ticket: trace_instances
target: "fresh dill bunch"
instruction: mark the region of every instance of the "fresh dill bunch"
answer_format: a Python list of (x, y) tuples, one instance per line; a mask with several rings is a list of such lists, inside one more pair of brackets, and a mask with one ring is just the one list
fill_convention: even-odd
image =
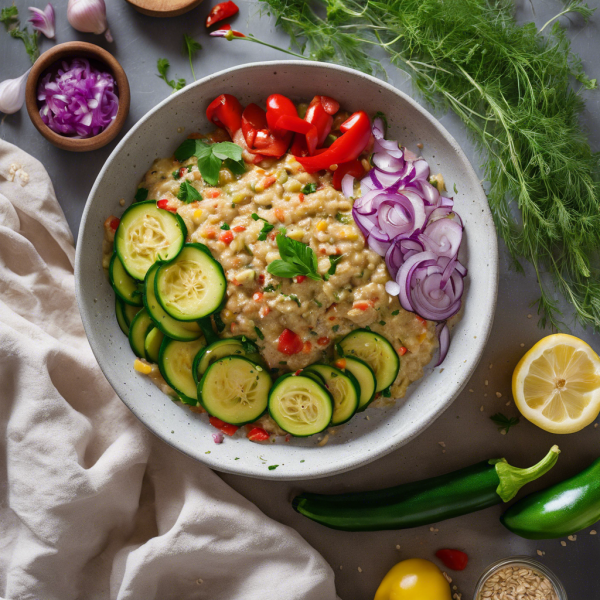
[[(533, 24), (516, 25), (512, 0), (318, 0), (311, 5), (317, 10), (327, 10), (326, 26), (314, 27), (315, 12), (306, 3), (293, 0), (265, 0), (297, 45), (305, 44), (308, 52), (324, 43), (338, 30), (343, 36), (361, 40), (359, 49), (366, 56), (371, 45), (385, 49), (394, 65), (409, 73), (416, 88), (438, 110), (452, 109), (464, 123), (481, 154), (487, 183), (486, 191), (497, 229), (519, 270), (524, 259), (533, 265), (542, 295), (537, 302), (540, 324), (561, 328), (561, 316), (555, 296), (558, 291), (573, 306), (578, 321), (600, 331), (600, 272), (598, 265), (600, 242), (600, 154), (592, 152), (578, 121), (583, 105), (580, 93), (570, 85), (573, 77), (580, 87), (594, 89), (597, 82), (586, 77), (579, 59), (571, 51), (569, 42), (557, 19), (568, 12), (577, 12), (587, 19), (593, 11), (578, 0), (571, 1), (561, 13), (541, 28), (547, 31), (541, 36)], [(354, 61), (353, 55), (339, 54), (330, 59), (367, 72), (363, 58)]]

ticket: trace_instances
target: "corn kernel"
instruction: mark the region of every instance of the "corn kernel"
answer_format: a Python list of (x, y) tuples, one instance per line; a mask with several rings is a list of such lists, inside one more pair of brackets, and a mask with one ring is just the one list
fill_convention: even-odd
[(302, 189), (302, 185), (298, 180), (294, 179), (292, 180), (288, 180), (284, 186), (285, 191), (291, 193), (299, 193)]
[(232, 320), (234, 316), (234, 313), (228, 309), (226, 309), (222, 311), (221, 316), (223, 320), (228, 321)]
[(283, 184), (288, 181), (288, 176), (287, 172), (283, 169), (277, 172), (277, 181), (282, 184)]
[(193, 213), (193, 218), (196, 220), (200, 220), (202, 216), (203, 212), (202, 209), (196, 209)]
[(324, 231), (327, 229), (328, 225), (326, 221), (321, 220), (317, 225), (317, 230), (320, 231)]
[(261, 183), (256, 183), (258, 184), (255, 184), (254, 190), (256, 193), (260, 193), (264, 192), (265, 188), (264, 187)]
[(427, 335), (427, 332), (425, 332), (421, 334), (417, 337), (417, 342), (420, 344), (424, 341)]
[(295, 240), (298, 241), (302, 240), (304, 237), (304, 231), (301, 229), (295, 229), (292, 231), (288, 231), (287, 233), (287, 237)]
[(244, 201), (249, 197), (247, 191), (244, 190), (237, 193), (232, 196), (232, 202), (236, 204), (238, 204)]
[(152, 370), (152, 366), (151, 365), (136, 358), (135, 362), (134, 363), (134, 369), (138, 372), (146, 375), (150, 374)]

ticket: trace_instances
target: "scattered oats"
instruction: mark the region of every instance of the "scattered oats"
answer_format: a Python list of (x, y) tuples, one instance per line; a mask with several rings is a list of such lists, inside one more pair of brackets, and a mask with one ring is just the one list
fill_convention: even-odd
[(542, 551), (538, 549), (537, 552), (537, 553), (539, 556), (543, 556), (545, 553)]
[(576, 535), (569, 535), (567, 539), (572, 542), (576, 541), (577, 537)]
[(401, 546), (397, 544), (396, 547), (397, 550), (400, 550), (401, 548)]
[(590, 533), (590, 535), (597, 535), (597, 531), (596, 530), (592, 530), (588, 533)]
[(486, 379), (484, 383), (486, 387), (487, 385), (488, 387), (488, 383), (489, 383), (487, 379)]
[[(493, 571), (483, 583), (478, 598), (485, 600), (558, 600), (554, 587), (548, 579), (543, 575), (530, 568), (515, 564)], [(537, 551), (540, 556), (545, 553)]]
[(472, 389), (467, 390), (471, 393), (472, 393), (475, 391)]
[(480, 408), (480, 411), (483, 412), (484, 411), (484, 407), (483, 404)]
[(526, 344), (522, 343), (521, 342), (520, 347), (524, 347), (525, 345)]
[(561, 543), (561, 546), (566, 547), (567, 545), (568, 544), (564, 541), (559, 542)]
[(594, 428), (598, 428), (598, 425), (600, 424), (596, 423), (594, 424)]
[(442, 574), (446, 580), (449, 584), (452, 583), (452, 580), (450, 576), (444, 571), (443, 570)]
[(458, 589), (456, 585), (453, 585), (452, 588), (455, 592), (457, 589)]
[(182, 133), (184, 131), (184, 127), (181, 126), (177, 128), (177, 132), (180, 133)]
[(531, 313), (530, 315), (529, 313), (527, 316), (528, 319), (531, 319), (532, 317)]
[(417, 147), (420, 149), (423, 149), (424, 146), (423, 143), (419, 143), (421, 142), (417, 143)]
[(359, 571), (357, 572), (362, 573), (362, 569), (359, 565), (358, 570)]
[(501, 434), (502, 435), (506, 435), (507, 433), (506, 429), (504, 429), (500, 432)]
[(366, 420), (370, 420), (370, 419), (368, 415), (366, 415)]
[(502, 397), (502, 393), (500, 392), (496, 392), (495, 395), (496, 393), (496, 397), (500, 398)]
[(445, 448), (446, 447), (445, 442), (442, 441), (437, 443), (443, 448)]
[(439, 530), (439, 529), (432, 527), (430, 527), (430, 532), (438, 532)]
[(198, 585), (201, 585), (203, 582), (204, 581), (200, 578), (198, 578), (195, 583)]
[(508, 401), (506, 404), (506, 406), (510, 406), (511, 405), (511, 401)]
[(439, 372), (442, 373), (444, 370), (444, 368), (441, 368)]

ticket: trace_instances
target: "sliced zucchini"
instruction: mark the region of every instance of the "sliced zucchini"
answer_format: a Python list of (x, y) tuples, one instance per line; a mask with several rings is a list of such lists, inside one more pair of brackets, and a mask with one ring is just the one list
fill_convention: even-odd
[(151, 200), (133, 204), (123, 214), (116, 232), (114, 241), (115, 250), (128, 274), (134, 279), (142, 281), (150, 267), (158, 260), (166, 261), (171, 260), (177, 256), (183, 247), (187, 234), (185, 224), (178, 214), (158, 208), (155, 201)]
[(306, 377), (308, 377), (312, 379), (316, 382), (326, 387), (325, 380), (316, 372), (310, 371), (306, 369), (302, 369), (302, 375)]
[(129, 304), (123, 303), (123, 311), (126, 322), (129, 328), (131, 323), (136, 315), (141, 311), (143, 307), (135, 306)]
[(152, 321), (146, 310), (142, 308), (134, 318), (130, 325), (129, 332), (129, 339), (131, 348), (136, 355), (141, 358), (146, 358), (144, 346), (146, 337), (153, 325)]
[(109, 264), (109, 280), (116, 294), (126, 303), (135, 306), (143, 306), (142, 292), (137, 288), (140, 284), (130, 276), (124, 268), (121, 261), (116, 253), (114, 253)]
[(211, 364), (202, 377), (198, 385), (198, 396), (202, 405), (210, 415), (230, 424), (239, 425), (252, 422), (259, 418), (265, 411), (267, 407), (269, 392), (272, 382), (268, 371), (244, 357), (238, 356), (227, 356)]
[(346, 422), (354, 415), (358, 408), (360, 395), (360, 387), (356, 379), (351, 372), (344, 373), (342, 370), (334, 366), (316, 363), (304, 369), (304, 372), (310, 372), (318, 374), (323, 378), (326, 387), (333, 399), (334, 407), (331, 423), (335, 426)]
[(224, 298), (227, 284), (223, 269), (219, 263), (206, 251), (204, 246), (196, 244), (186, 244), (181, 252), (174, 260), (162, 264), (156, 275), (155, 282), (155, 293), (164, 310), (172, 317), (181, 321), (194, 321), (209, 315), (218, 309)]
[(124, 313), (124, 304), (120, 297), (116, 295), (115, 300), (115, 312), (118, 323), (123, 333), (128, 336), (129, 332), (129, 326)]
[(271, 418), (285, 431), (297, 437), (304, 437), (316, 434), (324, 430), (330, 424), (333, 411), (333, 399), (325, 387), (309, 377), (302, 375), (285, 374), (276, 380), (270, 393), (268, 407)]
[(160, 268), (161, 264), (156, 262), (149, 270), (146, 276), (144, 300), (145, 306), (156, 327), (165, 335), (173, 339), (180, 341), (192, 341), (199, 338), (202, 334), (200, 326), (194, 322), (181, 322), (174, 319), (166, 313), (156, 298), (154, 285), (156, 272)]
[(233, 338), (220, 339), (202, 349), (197, 355), (194, 361), (193, 370), (193, 374), (196, 382), (199, 382), (209, 366), (218, 360), (227, 356), (240, 356), (245, 357), (258, 364), (261, 359), (257, 348), (252, 342), (235, 337)]
[(192, 366), (194, 358), (198, 352), (204, 345), (204, 340), (200, 339), (189, 342), (178, 341), (165, 337), (160, 347), (158, 359), (158, 365), (161, 373), (166, 382), (180, 395), (182, 401), (191, 405), (196, 406), (198, 402), (197, 393), (197, 387), (192, 374)]
[(165, 335), (157, 328), (153, 327), (149, 332), (145, 340), (144, 347), (146, 358), (149, 361), (158, 365), (159, 354), (161, 345)]
[(344, 359), (346, 363), (344, 371), (349, 371), (357, 380), (361, 390), (359, 402), (358, 411), (363, 411), (374, 398), (376, 393), (377, 381), (373, 370), (362, 360), (345, 355)]
[(364, 360), (373, 371), (377, 380), (376, 392), (380, 392), (392, 385), (398, 374), (400, 367), (400, 358), (388, 340), (380, 335), (364, 329), (359, 329), (350, 333), (338, 343), (344, 355)]

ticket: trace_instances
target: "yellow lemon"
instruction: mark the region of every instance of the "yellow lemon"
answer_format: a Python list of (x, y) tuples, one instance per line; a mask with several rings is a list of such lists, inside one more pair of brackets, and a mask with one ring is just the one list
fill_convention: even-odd
[(409, 559), (396, 564), (385, 576), (376, 592), (374, 600), (451, 600), (451, 593), (449, 584), (438, 567), (430, 561), (422, 559)]
[(512, 384), (514, 400), (519, 410), (525, 418), (546, 431), (560, 434), (571, 433), (579, 431), (594, 421), (600, 411), (600, 358), (589, 345), (576, 337), (564, 334), (555, 334), (543, 338), (525, 354), (514, 370)]

